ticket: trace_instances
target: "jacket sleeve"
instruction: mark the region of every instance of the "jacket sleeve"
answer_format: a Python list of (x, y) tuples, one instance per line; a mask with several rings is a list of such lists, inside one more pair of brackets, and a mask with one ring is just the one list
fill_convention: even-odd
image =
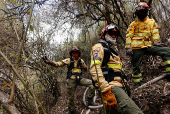
[[(95, 81), (96, 86), (99, 86), (98, 83), (98, 79), (99, 78), (100, 87), (102, 92), (109, 88), (110, 88), (110, 86), (107, 81), (106, 81), (104, 76), (103, 75), (101, 68), (102, 63), (104, 54), (104, 50), (102, 46), (103, 45), (96, 44), (96, 45), (92, 47), (91, 55), (91, 59), (90, 72), (94, 81)], [(97, 75), (98, 77), (97, 79)]]
[(88, 68), (84, 61), (81, 59), (82, 65), (82, 67), (87, 73), (88, 69)]
[(55, 64), (52, 66), (57, 67), (61, 67), (65, 65), (69, 65), (70, 63), (70, 58), (68, 58), (61, 61), (55, 62), (52, 62)]
[(159, 29), (155, 21), (153, 19), (154, 23), (153, 21), (153, 27), (151, 39), (153, 43), (158, 42), (160, 42)]
[(134, 33), (134, 22), (132, 22), (129, 26), (126, 33), (126, 46), (125, 47), (131, 46), (131, 38), (133, 37)]

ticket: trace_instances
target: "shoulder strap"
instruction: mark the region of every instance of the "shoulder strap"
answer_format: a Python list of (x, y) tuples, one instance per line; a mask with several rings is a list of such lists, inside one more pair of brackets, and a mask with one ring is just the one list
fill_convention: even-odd
[[(119, 55), (119, 53), (117, 50), (113, 45), (110, 45), (110, 47), (109, 47), (104, 43), (103, 42), (98, 42), (101, 43), (104, 48), (104, 58), (102, 63), (102, 66), (106, 66), (107, 62), (109, 61), (110, 58), (110, 54), (112, 56), (112, 58), (114, 58), (113, 54), (115, 54), (115, 55)], [(114, 53), (112, 54), (112, 53)]]
[(72, 57), (70, 57), (70, 66), (68, 67), (68, 71), (72, 70), (74, 67), (74, 61)]
[(119, 53), (116, 48), (115, 48), (112, 44), (109, 48), (112, 53), (116, 55), (119, 55)]
[(101, 43), (102, 47), (103, 45), (104, 51), (104, 56), (102, 64), (102, 68), (104, 66), (107, 66), (107, 64), (110, 58), (111, 52), (107, 45), (105, 43), (101, 42), (98, 43)]
[(77, 68), (79, 65), (81, 69), (82, 63), (81, 58), (80, 58), (77, 64)]

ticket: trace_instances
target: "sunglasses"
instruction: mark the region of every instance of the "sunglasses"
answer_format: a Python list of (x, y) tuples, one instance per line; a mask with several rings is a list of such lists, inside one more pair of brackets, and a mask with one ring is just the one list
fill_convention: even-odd
[(109, 30), (108, 33), (110, 36), (118, 36), (118, 31), (115, 29), (111, 29), (113, 30)]
[(72, 50), (79, 50), (79, 48), (75, 46), (75, 47), (72, 48)]

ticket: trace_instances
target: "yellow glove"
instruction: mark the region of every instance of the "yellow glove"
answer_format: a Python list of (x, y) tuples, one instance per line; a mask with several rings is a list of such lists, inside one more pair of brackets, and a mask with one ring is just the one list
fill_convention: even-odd
[(113, 108), (117, 109), (118, 107), (117, 101), (115, 95), (111, 92), (111, 88), (108, 88), (108, 89), (103, 92), (102, 92), (105, 106), (107, 109), (111, 110), (111, 108)]

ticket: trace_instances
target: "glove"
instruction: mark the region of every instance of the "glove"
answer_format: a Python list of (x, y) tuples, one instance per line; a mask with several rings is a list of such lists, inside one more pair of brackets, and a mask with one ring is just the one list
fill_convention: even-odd
[(103, 92), (102, 92), (105, 106), (107, 110), (108, 109), (111, 110), (113, 108), (117, 109), (118, 107), (117, 101), (115, 95), (111, 92), (111, 88), (108, 88), (108, 89)]
[(165, 47), (167, 47), (164, 43), (156, 42), (152, 45), (154, 46)]
[(51, 63), (51, 59), (50, 61), (45, 55), (44, 57), (42, 57), (43, 60), (46, 64), (50, 64)]
[(132, 50), (130, 46), (128, 46), (127, 48), (126, 46), (126, 51), (127, 55), (131, 55), (132, 54)]

